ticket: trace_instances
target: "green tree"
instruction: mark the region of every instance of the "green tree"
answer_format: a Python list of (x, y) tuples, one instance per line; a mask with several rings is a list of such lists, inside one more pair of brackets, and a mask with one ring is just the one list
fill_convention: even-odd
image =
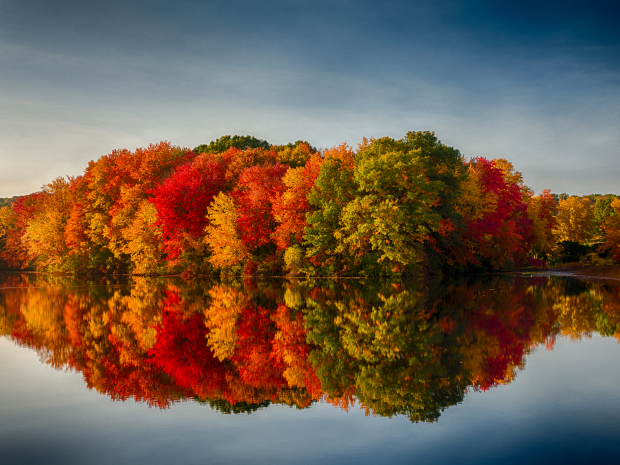
[(441, 216), (441, 223), (438, 229), (431, 231), (425, 244), (429, 265), (436, 269), (451, 269), (457, 261), (453, 251), (458, 250), (461, 240), (458, 230), (462, 227), (463, 221), (456, 209), (463, 191), (462, 184), (467, 175), (467, 169), (464, 164), (462, 154), (456, 149), (444, 144), (430, 131), (409, 131), (401, 141), (408, 151), (416, 150), (419, 158), (424, 160), (427, 168), (425, 175), (432, 182), (440, 181), (444, 187), (437, 193), (437, 197), (432, 207), (432, 211)]
[(317, 210), (308, 213), (307, 218), (308, 225), (305, 229), (304, 244), (307, 248), (306, 254), (309, 258), (312, 264), (330, 274), (345, 271), (350, 261), (342, 244), (343, 240), (343, 234), (341, 230), (341, 217), (343, 208), (354, 198), (355, 187), (352, 164), (335, 157), (327, 160), (321, 165), (320, 172), (314, 186), (308, 195), (308, 203)]
[(198, 145), (193, 151), (197, 154), (206, 153), (221, 153), (226, 151), (232, 147), (242, 150), (249, 148), (258, 148), (269, 149), (272, 145), (264, 140), (258, 139), (249, 135), (243, 136), (233, 135), (235, 136), (225, 135), (207, 144)]
[(420, 148), (408, 150), (405, 144), (386, 138), (373, 141), (359, 150), (355, 158), (354, 180), (356, 187), (356, 195), (344, 208), (342, 216), (342, 232), (343, 242), (353, 256), (364, 256), (373, 262), (384, 263), (387, 268), (382, 270), (382, 274), (391, 271), (398, 272), (412, 265), (418, 265), (426, 261), (425, 243), (429, 238), (430, 233), (438, 231), (442, 217), (433, 207), (439, 203), (439, 194), (444, 188), (443, 182), (429, 179), (427, 174), (430, 170), (429, 158), (424, 156)]
[(594, 222), (597, 234), (600, 235), (607, 219), (609, 217), (615, 214), (615, 210), (611, 205), (614, 200), (619, 197), (612, 195), (606, 195), (604, 196), (599, 196), (596, 200), (593, 210)]
[(429, 262), (429, 254), (434, 257), (432, 268), (439, 268), (448, 262), (442, 252), (451, 248), (459, 240), (454, 227), (461, 220), (454, 208), (464, 173), (463, 163), (458, 151), (444, 145), (430, 132), (410, 132), (400, 141), (389, 138), (364, 140), (354, 157), (352, 153), (347, 158), (327, 152), (318, 178), (308, 197), (309, 203), (316, 210), (308, 214), (305, 243), (310, 261), (330, 273), (373, 275), (385, 275), (404, 272), (418, 273), (424, 270), (418, 265)]
[(13, 196), (15, 197), (5, 198), (0, 198), (0, 207), (8, 207), (15, 201), (20, 197), (17, 196)]

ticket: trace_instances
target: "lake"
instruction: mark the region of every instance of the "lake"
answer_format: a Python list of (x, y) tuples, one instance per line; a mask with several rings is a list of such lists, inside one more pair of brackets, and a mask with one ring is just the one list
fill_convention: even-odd
[(614, 281), (584, 281), (573, 278), (541, 275), (468, 277), (442, 281), (318, 280), (233, 280), (161, 278), (86, 280), (24, 273), (0, 275), (0, 462), (4, 464), (143, 463), (217, 464), (538, 463), (619, 463), (620, 447), (620, 286)]

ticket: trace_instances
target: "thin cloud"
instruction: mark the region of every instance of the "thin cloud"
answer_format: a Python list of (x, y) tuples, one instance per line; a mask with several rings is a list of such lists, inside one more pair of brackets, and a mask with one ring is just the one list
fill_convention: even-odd
[(409, 130), (434, 130), (439, 138), (470, 156), (503, 157), (513, 162), (533, 188), (580, 193), (599, 191), (620, 193), (614, 181), (620, 175), (617, 127), (620, 122), (620, 33), (617, 28), (618, 8), (610, 1), (587, 7), (583, 2), (528, 2), (506, 6), (491, 2), (308, 2), (294, 1), (252, 2), (108, 2), (104, 5), (70, 1), (24, 1), (3, 1), (0, 13), (0, 197), (26, 193), (60, 175), (82, 173), (88, 161), (119, 148), (134, 148), (165, 140), (189, 148), (227, 134), (251, 134), (278, 144), (304, 138), (316, 146), (329, 147), (345, 141), (355, 146), (365, 136), (401, 137)]

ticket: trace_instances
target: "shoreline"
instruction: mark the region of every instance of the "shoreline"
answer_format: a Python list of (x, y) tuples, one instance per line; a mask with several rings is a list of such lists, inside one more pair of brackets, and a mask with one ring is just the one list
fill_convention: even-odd
[(543, 270), (535, 274), (544, 275), (573, 277), (583, 279), (607, 279), (620, 280), (620, 265), (589, 265), (581, 263), (569, 263), (567, 264), (557, 265), (550, 267), (547, 270)]
[[(558, 276), (573, 277), (583, 279), (607, 279), (620, 280), (620, 265), (592, 265), (577, 262), (565, 264), (554, 265), (542, 270), (531, 270), (525, 269), (510, 271), (498, 271), (476, 274), (465, 274), (445, 275), (442, 277), (495, 275), (497, 274), (520, 275), (525, 274), (541, 276)], [(129, 273), (117, 274), (77, 275), (71, 273), (53, 272), (44, 272), (32, 270), (0, 270), (1, 274), (36, 274), (87, 279), (108, 278), (133, 278), (137, 277), (152, 278), (179, 278), (184, 279), (201, 277), (222, 279), (222, 276), (214, 275), (186, 275), (182, 274), (154, 275), (137, 275)], [(272, 279), (276, 278), (283, 279), (324, 279), (347, 280), (373, 279), (377, 277), (345, 276), (288, 276), (284, 275), (266, 276), (262, 275), (256, 276), (230, 275), (225, 278), (237, 278)], [(405, 279), (413, 276), (400, 276)], [(432, 275), (424, 278), (432, 278)]]

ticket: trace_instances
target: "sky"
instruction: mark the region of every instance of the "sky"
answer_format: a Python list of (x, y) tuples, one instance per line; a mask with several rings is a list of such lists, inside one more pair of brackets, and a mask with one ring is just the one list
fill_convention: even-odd
[(60, 176), (82, 174), (89, 161), (118, 149), (134, 149), (164, 140), (189, 149), (227, 134), (251, 135), (278, 144), (307, 139), (314, 147), (327, 148), (346, 142), (355, 148), (363, 137), (402, 137), (409, 131), (432, 130), (442, 142), (460, 150), (465, 157), (507, 158), (536, 192), (549, 188), (552, 192), (573, 194), (620, 193), (620, 1), (360, 1), (230, 0), (222, 1), (108, 0), (101, 2), (78, 0), (0, 0), (0, 198), (31, 193)]

